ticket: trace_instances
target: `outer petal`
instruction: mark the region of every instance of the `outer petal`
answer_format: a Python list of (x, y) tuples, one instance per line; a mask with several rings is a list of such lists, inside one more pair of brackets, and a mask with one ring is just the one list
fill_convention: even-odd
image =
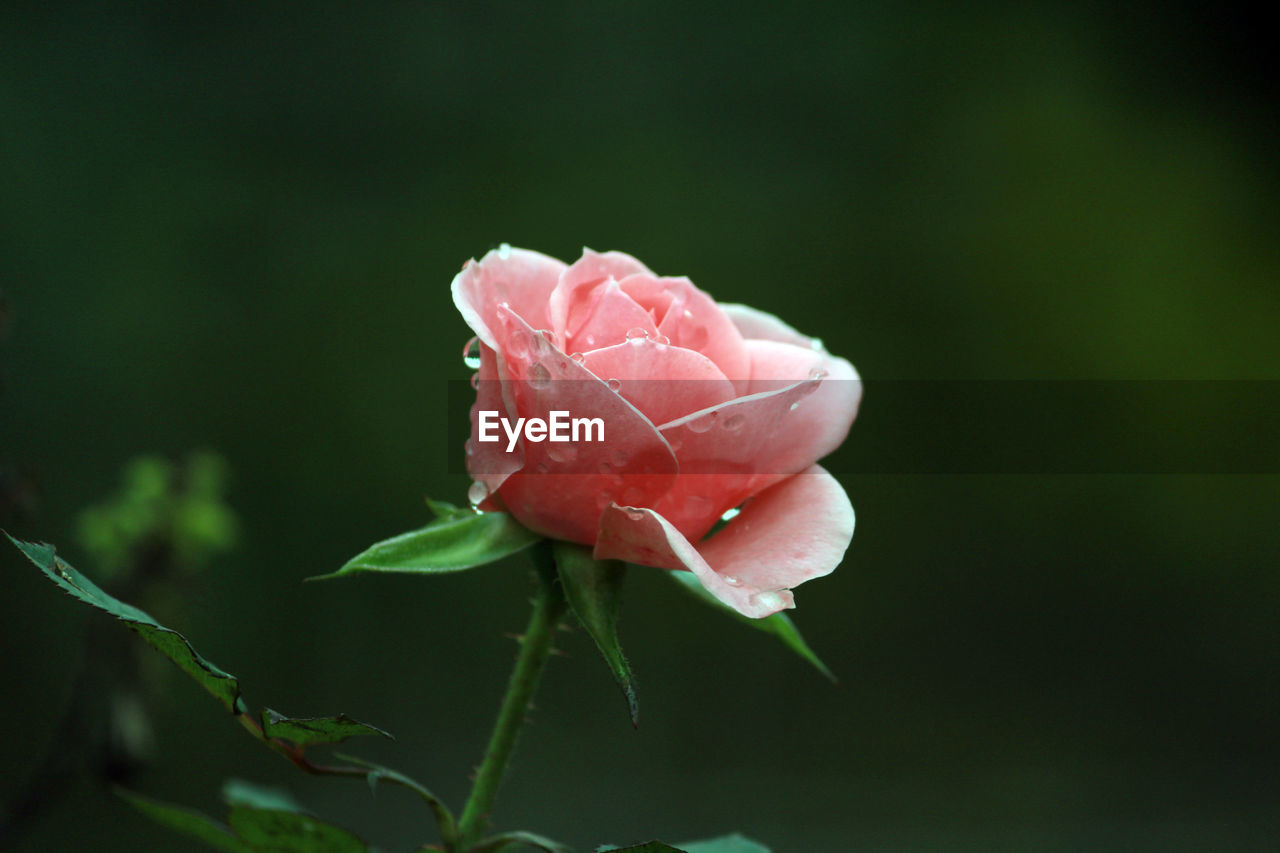
[(571, 266), (564, 269), (548, 300), (550, 326), (563, 341), (574, 322), (575, 309), (584, 302), (591, 289), (608, 278), (619, 280), (636, 273), (652, 274), (644, 264), (627, 254), (614, 251), (599, 253), (584, 247), (582, 257)]
[(818, 349), (822, 349), (821, 341), (803, 334), (772, 314), (742, 304), (720, 303), (721, 308), (734, 324), (744, 339), (770, 340)]
[(599, 559), (620, 559), (660, 568), (691, 570), (708, 591), (741, 614), (758, 619), (795, 605), (789, 589), (807, 580), (830, 573), (839, 564), (851, 540), (854, 528), (854, 513), (842, 486), (823, 469), (817, 465), (760, 493), (726, 529), (696, 548), (656, 511), (642, 508), (611, 506), (602, 514), (600, 532), (594, 552)]
[(536, 329), (551, 328), (548, 301), (566, 267), (561, 261), (533, 251), (505, 246), (489, 252), (479, 262), (469, 261), (454, 279), (451, 286), (454, 302), (466, 322), (486, 345), (501, 352), (506, 352), (505, 342), (500, 339), (496, 313), (498, 305), (505, 303)]
[(656, 424), (665, 423), (695, 411), (714, 406), (735, 397), (734, 388), (714, 362), (697, 352), (643, 338), (639, 338), (585, 353), (583, 365), (602, 380), (619, 382), (617, 391)]
[[(486, 345), (481, 345), (481, 362), (476, 381), (476, 399), (470, 410), (471, 436), (466, 443), (466, 466), (472, 478), (484, 484), (490, 497), (495, 495), (509, 476), (524, 466), (523, 448), (517, 446), (512, 453), (505, 452), (505, 442), (479, 442), (479, 412), (484, 411), (497, 411), (500, 418), (510, 418), (515, 409), (514, 402), (510, 397), (505, 365), (500, 355)], [(480, 504), (483, 509), (496, 509), (491, 498)]]
[(604, 441), (583, 441), (576, 444), (519, 439), (518, 446), (524, 457), (524, 468), (505, 479), (499, 495), (506, 507), (525, 525), (549, 536), (589, 544), (594, 541), (602, 508), (614, 501), (645, 504), (655, 503), (674, 483), (678, 465), (668, 444), (644, 415), (581, 365), (557, 349), (508, 308), (497, 311), (503, 335), (513, 340), (523, 339), (522, 355), (509, 358), (510, 394), (519, 417), (549, 419), (551, 410), (570, 412), (569, 417), (601, 418), (605, 426)]

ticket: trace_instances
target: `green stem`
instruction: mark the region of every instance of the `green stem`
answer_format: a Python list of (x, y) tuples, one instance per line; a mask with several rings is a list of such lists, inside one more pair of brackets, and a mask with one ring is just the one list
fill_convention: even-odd
[(477, 842), (483, 832), (545, 664), (551, 652), (555, 633), (566, 606), (564, 595), (557, 583), (550, 545), (545, 541), (534, 546), (534, 558), (539, 568), (539, 585), (533, 600), (533, 609), (528, 626), (521, 640), (521, 647), (484, 756), (459, 822), (459, 850), (464, 851)]

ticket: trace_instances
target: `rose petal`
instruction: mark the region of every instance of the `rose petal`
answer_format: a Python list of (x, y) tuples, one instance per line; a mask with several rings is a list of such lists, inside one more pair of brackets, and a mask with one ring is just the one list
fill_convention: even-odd
[(734, 324), (744, 339), (770, 340), (818, 349), (823, 349), (820, 340), (803, 334), (772, 314), (742, 304), (720, 303), (720, 307)]
[(583, 352), (624, 342), (632, 330), (638, 329), (650, 336), (657, 336), (657, 328), (651, 315), (620, 288), (616, 280), (608, 279), (588, 290), (579, 291), (587, 294), (580, 305), (574, 306), (564, 336), (566, 352)]
[[(688, 278), (660, 278), (657, 284), (665, 290), (664, 300), (670, 298), (658, 325), (658, 332), (669, 339), (671, 344), (700, 352), (712, 360), (741, 393), (749, 376), (749, 360), (739, 331), (710, 296), (696, 287)], [(656, 310), (663, 304), (652, 295), (653, 284), (638, 276), (619, 282), (623, 290), (636, 293), (640, 303)]]
[(604, 441), (561, 442), (518, 440), (525, 466), (502, 483), (500, 498), (517, 519), (532, 529), (550, 536), (588, 544), (594, 541), (602, 508), (614, 501), (645, 504), (656, 503), (674, 483), (678, 466), (670, 447), (647, 418), (584, 367), (553, 346), (511, 310), (499, 308), (498, 315), (504, 337), (525, 341), (521, 356), (508, 359), (510, 396), (520, 417), (550, 419), (550, 411), (567, 411), (570, 417), (600, 418), (604, 424)]
[(734, 398), (736, 391), (714, 362), (699, 353), (679, 347), (661, 344), (646, 338), (638, 338), (612, 346), (585, 352), (584, 366), (602, 380), (619, 380), (618, 392), (655, 424), (665, 423), (694, 411), (710, 407)]
[(495, 314), (497, 306), (504, 303), (536, 328), (551, 328), (551, 322), (547, 307), (550, 296), (566, 267), (561, 261), (534, 251), (505, 247), (488, 252), (479, 262), (469, 261), (454, 279), (451, 286), (454, 302), (466, 322), (485, 344), (500, 351), (506, 351), (497, 335)]
[(750, 360), (750, 382), (747, 388), (747, 394), (776, 390), (786, 385), (820, 374), (828, 374), (831, 368), (827, 363), (832, 358), (824, 352), (808, 347), (768, 340), (748, 339), (743, 343)]
[(574, 319), (573, 314), (589, 293), (590, 289), (609, 278), (619, 280), (636, 273), (647, 273), (652, 275), (644, 264), (627, 254), (614, 251), (599, 253), (584, 247), (582, 257), (571, 266), (564, 268), (559, 280), (550, 294), (547, 308), (552, 326), (562, 341), (566, 339)]
[(837, 357), (825, 356), (822, 363), (823, 374), (791, 383), (765, 379), (774, 389), (752, 394), (658, 426), (681, 460), (681, 472), (769, 476), (770, 481), (802, 471), (814, 462), (836, 449), (846, 436), (856, 414), (861, 394), (861, 383), (851, 364)]
[(486, 487), (488, 497), (478, 506), (482, 509), (497, 509), (493, 498), (509, 476), (522, 468), (524, 464), (523, 448), (517, 447), (510, 453), (505, 452), (506, 442), (479, 442), (479, 412), (484, 411), (497, 411), (500, 418), (507, 418), (515, 409), (504, 380), (507, 371), (500, 355), (487, 346), (481, 344), (481, 362), (476, 381), (476, 398), (470, 410), (471, 436), (466, 443), (466, 463), (469, 475)]
[(600, 518), (600, 533), (593, 553), (597, 559), (617, 559), (674, 570), (685, 569), (692, 571), (706, 589), (719, 600), (748, 617), (761, 618), (794, 606), (790, 589), (810, 579), (828, 574), (839, 564), (851, 540), (854, 528), (854, 513), (842, 486), (823, 469), (816, 465), (762, 492), (723, 530), (696, 549), (665, 517), (647, 508), (610, 506)]

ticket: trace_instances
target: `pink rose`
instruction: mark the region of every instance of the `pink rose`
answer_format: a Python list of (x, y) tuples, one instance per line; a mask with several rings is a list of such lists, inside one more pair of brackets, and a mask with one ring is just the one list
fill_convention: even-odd
[[(771, 315), (743, 305), (719, 304), (685, 278), (660, 277), (626, 253), (586, 251), (572, 266), (535, 252), (505, 246), (465, 265), (452, 284), (454, 302), (480, 341), (480, 363), (466, 466), (476, 481), (471, 496), (484, 509), (506, 509), (526, 526), (548, 536), (594, 546), (595, 557), (694, 573), (707, 591), (742, 614), (758, 618), (794, 606), (791, 587), (831, 572), (843, 557), (854, 531), (854, 511), (840, 483), (814, 462), (834, 450), (848, 434), (860, 400), (860, 382), (852, 365)], [(479, 412), (495, 412), (513, 425), (520, 417), (548, 419), (556, 410), (603, 421), (603, 440), (570, 443), (533, 440), (530, 434), (480, 441)], [(706, 535), (724, 514), (740, 506), (741, 512), (712, 537)]]

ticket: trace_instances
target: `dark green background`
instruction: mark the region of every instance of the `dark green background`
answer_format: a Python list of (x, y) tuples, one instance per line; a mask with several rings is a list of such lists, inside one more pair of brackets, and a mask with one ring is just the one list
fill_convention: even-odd
[[(468, 334), (446, 289), (461, 262), (505, 241), (572, 260), (583, 246), (630, 251), (662, 274), (687, 274), (715, 296), (776, 312), (875, 378), (1280, 378), (1280, 311), (1275, 82), (1262, 25), (1230, 8), (1177, 4), (1128, 13), (1094, 5), (640, 4), (235, 8), (170, 3), (144, 11), (88, 3), (7, 7), (0, 17), (0, 278), (11, 311), (0, 398), (0, 458), (39, 486), (34, 512), (2, 522), (18, 536), (60, 542), (69, 561), (93, 575), (73, 541), (76, 512), (109, 493), (125, 460), (140, 452), (216, 448), (235, 468), (232, 502), (244, 522), (241, 548), (191, 585), (166, 618), (243, 683), (250, 702), (297, 715), (346, 712), (396, 732), (398, 743), (359, 743), (351, 750), (406, 770), (458, 803), (506, 676), (529, 587), (520, 559), (440, 580), (366, 578), (302, 585), (378, 539), (422, 523), (424, 494), (461, 501), (467, 481), (447, 474), (446, 381), (467, 376), (458, 354)], [(880, 476), (844, 476), (860, 525), (843, 567), (798, 591), (797, 621), (843, 682), (835, 689), (771, 641), (698, 606), (653, 572), (633, 571), (621, 630), (641, 685), (642, 727), (633, 732), (603, 665), (581, 632), (553, 662), (497, 812), (499, 826), (531, 828), (578, 846), (743, 831), (785, 852), (842, 850), (1270, 849), (1280, 825), (1280, 649), (1276, 476)], [(133, 788), (216, 811), (220, 781), (231, 775), (292, 788), (304, 802), (394, 851), (428, 839), (425, 812), (402, 791), (303, 777), (247, 738), (175, 670), (148, 693), (162, 754)], [(1, 553), (3, 727), (0, 796), (10, 797), (45, 750), (72, 678), (85, 613), (10, 551)], [(88, 780), (78, 781), (25, 837), (21, 850), (190, 849)], [(878, 417), (873, 385), (851, 442)]]

